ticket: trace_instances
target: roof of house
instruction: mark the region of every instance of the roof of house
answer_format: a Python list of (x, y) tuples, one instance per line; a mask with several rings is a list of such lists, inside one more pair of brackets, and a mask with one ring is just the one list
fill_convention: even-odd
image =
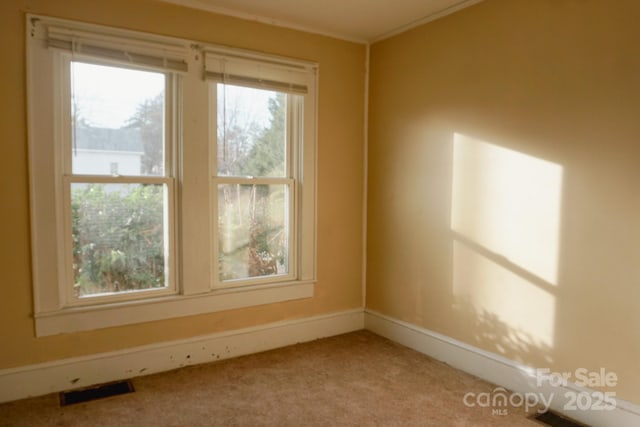
[(86, 126), (76, 126), (74, 136), (74, 149), (97, 150), (112, 151), (135, 152), (143, 153), (143, 147), (140, 129), (134, 128), (116, 128), (118, 129)]

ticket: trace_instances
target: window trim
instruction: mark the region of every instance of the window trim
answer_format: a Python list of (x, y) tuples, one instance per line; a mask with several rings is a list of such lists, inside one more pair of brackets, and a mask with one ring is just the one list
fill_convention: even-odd
[[(27, 14), (27, 87), (31, 208), (32, 259), (34, 296), (34, 313), (36, 336), (42, 336), (83, 331), (313, 297), (316, 278), (316, 238), (317, 64), (248, 51), (200, 43), (187, 40)], [(174, 87), (184, 98), (173, 106), (180, 118), (171, 131), (176, 140), (172, 161), (174, 174), (162, 178), (174, 179), (175, 204), (173, 208), (175, 217), (174, 246), (177, 293), (170, 295), (151, 295), (147, 298), (110, 301), (82, 306), (70, 304), (59, 283), (64, 283), (64, 269), (60, 268), (59, 256), (64, 253), (64, 217), (59, 200), (65, 194), (62, 180), (64, 160), (59, 147), (63, 141), (60, 117), (53, 117), (63, 99), (59, 69), (60, 55), (54, 54), (47, 45), (46, 30), (49, 26), (69, 30), (66, 34), (98, 41), (103, 48), (124, 40), (123, 47), (143, 54), (149, 49), (160, 52), (176, 61), (184, 61), (184, 69), (171, 69), (164, 72), (180, 76)], [(202, 156), (211, 151), (209, 124), (204, 116), (208, 111), (208, 81), (204, 75), (204, 53), (207, 49), (227, 54), (231, 60), (239, 58), (250, 63), (289, 65), (307, 73), (309, 85), (304, 108), (304, 146), (294, 148), (292, 167), (299, 168), (300, 181), (295, 186), (295, 213), (297, 222), (298, 270), (294, 280), (234, 287), (212, 288), (213, 233), (204, 233), (203, 228), (210, 230), (218, 214), (213, 210), (210, 154)], [(100, 61), (122, 63), (112, 58), (101, 58)], [(139, 64), (130, 64), (131, 68), (145, 68)]]
[(36, 336), (40, 337), (66, 333), (71, 333), (152, 321), (216, 312), (313, 297), (315, 280), (310, 280), (249, 287), (216, 290), (203, 295), (177, 295), (102, 304), (90, 306), (68, 307), (62, 310), (34, 314), (36, 322)]

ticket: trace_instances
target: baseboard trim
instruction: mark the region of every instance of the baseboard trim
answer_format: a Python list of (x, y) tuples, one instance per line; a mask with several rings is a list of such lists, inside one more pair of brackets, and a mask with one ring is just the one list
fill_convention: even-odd
[(4, 402), (42, 395), (60, 391), (167, 371), (190, 365), (195, 365), (268, 350), (285, 346), (363, 329), (364, 325), (364, 314), (361, 308), (351, 310), (295, 320), (284, 321), (187, 339), (144, 346), (113, 352), (104, 353), (0, 370), (0, 402)]
[(461, 342), (447, 336), (410, 324), (370, 310), (365, 310), (364, 319), (365, 329), (434, 358), (471, 374), (518, 393), (541, 393), (548, 398), (552, 396), (551, 409), (594, 427), (605, 426), (631, 427), (640, 425), (640, 406), (617, 398), (614, 410), (565, 410), (569, 402), (565, 392), (585, 392), (590, 394), (595, 391), (570, 383), (554, 387), (549, 381), (549, 377), (538, 376), (535, 369), (498, 355)]
[(640, 406), (620, 399), (616, 399), (616, 409), (609, 411), (565, 411), (566, 400), (565, 392), (592, 391), (574, 384), (554, 387), (545, 379), (536, 377), (535, 370), (514, 361), (456, 340), (447, 336), (386, 316), (371, 310), (354, 309), (346, 311), (300, 319), (278, 322), (204, 336), (104, 353), (0, 370), (0, 403), (96, 384), (162, 372), (193, 365), (245, 355), (359, 330), (366, 329), (505, 388), (521, 393), (534, 392), (554, 396), (551, 409), (594, 427), (615, 425), (620, 427), (640, 425)]

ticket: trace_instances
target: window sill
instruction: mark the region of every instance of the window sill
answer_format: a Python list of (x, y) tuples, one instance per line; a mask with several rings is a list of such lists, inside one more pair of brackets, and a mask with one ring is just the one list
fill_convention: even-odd
[(143, 300), (103, 304), (96, 306), (64, 308), (53, 312), (35, 314), (36, 333), (38, 337), (92, 330), (111, 327), (153, 321), (221, 311), (313, 297), (315, 281), (297, 281), (271, 285), (252, 287), (214, 290), (206, 294), (190, 295), (177, 295)]

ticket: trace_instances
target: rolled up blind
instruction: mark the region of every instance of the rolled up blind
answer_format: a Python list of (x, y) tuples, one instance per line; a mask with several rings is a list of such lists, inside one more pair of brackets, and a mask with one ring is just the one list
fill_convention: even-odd
[(313, 63), (306, 63), (271, 57), (263, 57), (256, 55), (244, 55), (236, 52), (214, 51), (205, 51), (205, 77), (221, 83), (237, 85), (289, 93), (307, 94), (315, 81), (316, 67)]
[(66, 50), (73, 53), (122, 62), (145, 67), (169, 71), (184, 72), (189, 71), (186, 59), (187, 52), (183, 47), (145, 41), (134, 41), (113, 36), (109, 36), (50, 26), (48, 26), (47, 44), (50, 48)]

